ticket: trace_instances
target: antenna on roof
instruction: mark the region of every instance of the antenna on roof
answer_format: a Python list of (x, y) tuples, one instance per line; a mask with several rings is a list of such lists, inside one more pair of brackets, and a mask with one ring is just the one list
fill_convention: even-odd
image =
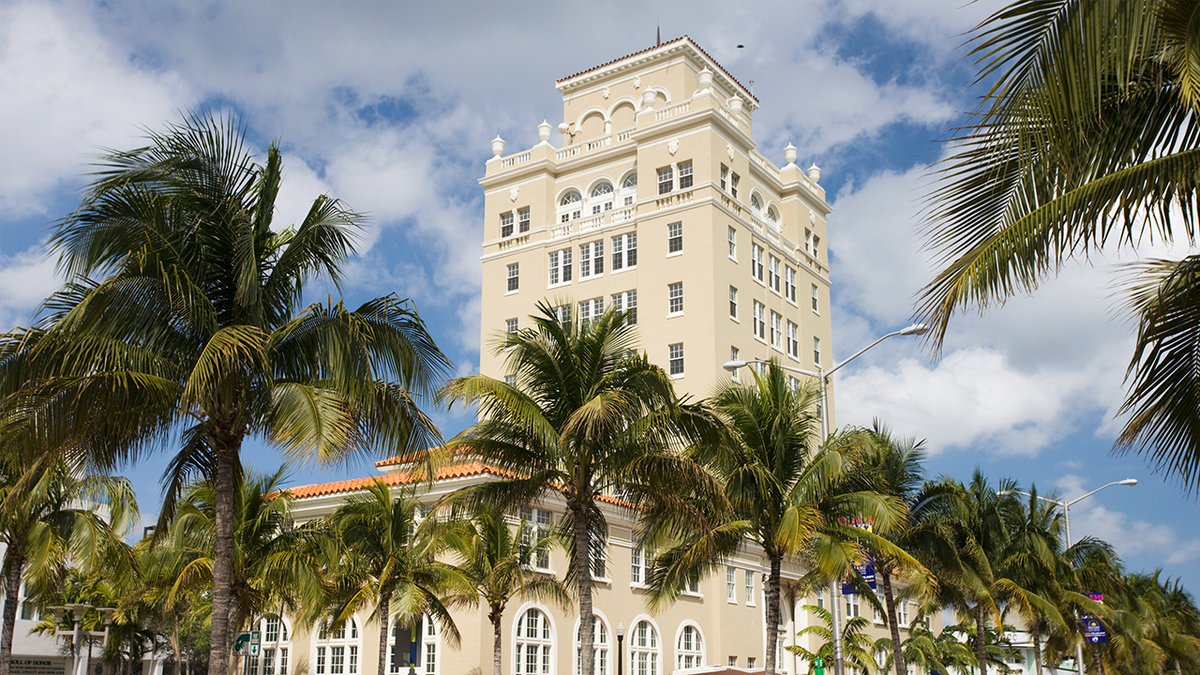
[(656, 30), (656, 46), (660, 46), (661, 44), (661, 27), (657, 25)]

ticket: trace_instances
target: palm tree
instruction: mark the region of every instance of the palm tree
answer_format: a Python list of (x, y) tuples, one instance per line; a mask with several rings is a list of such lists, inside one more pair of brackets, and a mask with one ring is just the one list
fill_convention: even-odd
[[(871, 623), (865, 616), (849, 617), (842, 626), (841, 639), (845, 663), (868, 675), (877, 667), (874, 658), (875, 643), (866, 632)], [(816, 673), (815, 666), (818, 658), (825, 664), (834, 663), (832, 617), (830, 610), (820, 606), (806, 605), (800, 608), (816, 615), (820, 623), (809, 625), (797, 632), (797, 636), (812, 636), (821, 641), (821, 646), (814, 652), (798, 645), (786, 646), (787, 650), (798, 655), (809, 663), (809, 673)]]
[(52, 593), (68, 559), (83, 563), (115, 565), (122, 560), (120, 536), (139, 518), (134, 489), (126, 479), (101, 475), (77, 476), (63, 463), (25, 456), (14, 442), (0, 458), (0, 540), (5, 546), (3, 557), (3, 579), (5, 595), (2, 632), (0, 636), (0, 675), (7, 675), (11, 661), (13, 636), (20, 589), (24, 579), (35, 595)]
[[(926, 224), (926, 247), (941, 259), (942, 270), (925, 288), (916, 313), (933, 327), (932, 340), (940, 346), (952, 314), (973, 304), (982, 310), (1019, 292), (1031, 292), (1069, 258), (1090, 256), (1112, 240), (1135, 247), (1144, 240), (1196, 242), (1197, 191), (1200, 180), (1200, 65), (1194, 41), (1195, 4), (1193, 0), (1016, 0), (977, 26), (968, 44), (979, 71), (979, 80), (993, 83), (954, 141), (954, 153), (940, 165)], [(1132, 385), (1121, 411), (1130, 417), (1114, 449), (1144, 453), (1160, 472), (1179, 478), (1189, 492), (1200, 488), (1200, 346), (1193, 338), (1200, 328), (1200, 256), (1193, 254), (1176, 261), (1154, 260), (1129, 268), (1130, 309), (1139, 319), (1138, 341), (1127, 373)]]
[[(857, 430), (832, 437), (820, 448), (819, 391), (811, 381), (793, 390), (783, 369), (774, 362), (763, 373), (753, 372), (754, 384), (746, 386), (731, 382), (720, 388), (709, 403), (731, 431), (727, 443), (695, 445), (696, 457), (711, 470), (724, 489), (724, 499), (714, 503), (713, 521), (696, 523), (656, 556), (650, 582), (656, 594), (671, 598), (682, 588), (682, 581), (721, 563), (751, 539), (762, 548), (770, 566), (766, 584), (766, 649), (764, 664), (766, 675), (773, 674), (781, 614), (781, 569), (785, 557), (803, 555), (827, 577), (841, 578), (851, 563), (862, 559), (859, 541), (910, 562), (912, 558), (875, 534), (839, 522), (852, 517), (871, 520), (879, 529), (888, 530), (901, 520), (904, 505), (894, 497), (879, 494), (862, 478), (869, 475), (863, 462), (866, 437)], [(653, 524), (655, 514), (647, 516)]]
[(534, 551), (546, 545), (532, 529), (529, 523), (522, 521), (514, 533), (503, 514), (493, 508), (481, 507), (474, 514), (469, 538), (465, 539), (457, 554), (462, 558), (458, 568), (476, 590), (470, 597), (459, 596), (455, 603), (477, 605), (481, 597), (488, 607), (488, 617), (493, 629), (493, 661), (494, 675), (501, 675), (502, 629), (503, 614), (509, 600), (515, 596), (554, 601), (565, 609), (571, 605), (571, 598), (565, 585), (555, 577), (532, 571), (529, 564)]
[(635, 352), (635, 327), (627, 323), (625, 313), (610, 311), (584, 325), (560, 322), (549, 303), (542, 301), (533, 326), (501, 337), (495, 351), (505, 355), (509, 373), (515, 373), (515, 385), (481, 375), (454, 379), (441, 390), (445, 399), (479, 405), (480, 421), (447, 444), (446, 451), (468, 453), (514, 474), (514, 478), (488, 483), (476, 489), (471, 498), (507, 511), (539, 501), (552, 493), (567, 503), (561, 522), (568, 533), (569, 578), (575, 581), (579, 604), (582, 675), (594, 675), (594, 646), (591, 560), (603, 554), (606, 520), (596, 502), (604, 494), (614, 494), (635, 508), (670, 492), (669, 486), (684, 483), (706, 486), (710, 495), (720, 495), (712, 478), (680, 453), (678, 439), (693, 437), (710, 420), (676, 399), (671, 379), (663, 370)]
[(69, 283), (47, 301), (41, 325), (0, 338), (0, 393), (19, 418), (32, 421), (35, 441), (106, 468), (177, 440), (179, 449), (171, 463), (160, 524), (168, 523), (180, 492), (197, 477), (215, 481), (215, 536), (211, 673), (225, 675), (230, 653), (234, 502), (241, 447), (249, 435), (278, 447), (290, 459), (330, 463), (360, 452), (401, 453), (436, 443), (437, 433), (414, 399), (448, 368), (411, 304), (394, 296), (372, 300), (353, 311), (334, 301), (301, 307), (306, 281), (322, 276), (338, 283), (342, 263), (350, 256), (363, 219), (326, 195), (317, 198), (297, 228), (277, 228), (273, 218), (282, 172), (278, 145), (269, 147), (264, 165), (256, 165), (244, 145), (244, 130), (233, 121), (194, 115), (163, 133), (150, 133), (147, 148), (106, 154), (80, 208), (59, 222), (50, 242)]
[[(951, 627), (945, 627), (939, 635), (932, 632), (925, 621), (916, 621), (910, 627), (909, 635), (900, 645), (905, 663), (914, 665), (920, 668), (922, 672), (949, 675), (952, 669), (961, 673), (967, 672), (976, 662), (976, 657), (965, 643), (960, 641)], [(885, 637), (875, 641), (875, 651), (887, 654), (884, 661), (883, 671), (890, 669), (895, 663), (895, 645), (892, 638)]]
[(331, 545), (326, 549), (334, 555), (328, 563), (334, 586), (331, 602), (330, 623), (336, 625), (346, 622), (362, 607), (374, 607), (373, 617), (379, 621), (379, 673), (387, 673), (388, 632), (392, 619), (397, 623), (415, 621), (426, 615), (438, 620), (450, 641), (457, 643), (460, 637), (443, 597), (474, 592), (466, 577), (457, 569), (438, 558), (462, 546), (462, 534), (454, 523), (443, 523), (432, 517), (420, 518), (422, 506), (415, 499), (402, 495), (394, 497), (388, 484), (378, 479), (365, 486), (363, 491), (350, 496), (329, 518)]

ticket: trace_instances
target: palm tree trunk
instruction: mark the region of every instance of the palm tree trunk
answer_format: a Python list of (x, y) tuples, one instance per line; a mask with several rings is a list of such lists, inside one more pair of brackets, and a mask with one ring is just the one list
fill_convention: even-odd
[(182, 655), (179, 642), (179, 628), (178, 613), (172, 610), (171, 615), (171, 633), (170, 638), (172, 651), (174, 656), (175, 666), (173, 675), (183, 675), (183, 664)]
[[(764, 659), (765, 670), (763, 675), (774, 675), (776, 664), (776, 659), (780, 618), (780, 593), (781, 555), (771, 555), (770, 562), (771, 567), (766, 590), (767, 615), (766, 640)], [(752, 600), (748, 598), (747, 603)]]
[(0, 675), (8, 675), (12, 656), (12, 645), (15, 629), (15, 620), (19, 598), (21, 579), (25, 562), (20, 550), (24, 547), (22, 538), (15, 538), (7, 552), (8, 561), (10, 566), (6, 581), (5, 600), (3, 615), (3, 628), (0, 634)]
[(581, 675), (594, 675), (594, 626), (590, 547), (589, 533), (587, 527), (588, 510), (586, 505), (572, 505), (575, 546), (575, 559), (580, 607), (580, 629)]
[(378, 608), (378, 612), (380, 624), (379, 647), (379, 653), (377, 675), (387, 675), (388, 644), (390, 623), (390, 592), (382, 592), (380, 596)]
[(1030, 630), (1033, 643), (1033, 651), (1035, 671), (1036, 675), (1042, 675), (1043, 670), (1042, 661), (1042, 654), (1040, 640), (1040, 621), (1035, 617), (1030, 623)]
[(490, 605), (489, 618), (493, 628), (493, 675), (502, 675), (502, 623), (503, 606), (494, 603)]
[(979, 671), (980, 675), (986, 675), (987, 671), (986, 652), (986, 633), (984, 608), (982, 603), (977, 603), (975, 610), (976, 627), (977, 655)]
[(906, 675), (906, 667), (900, 637), (898, 620), (890, 575), (887, 570), (888, 566), (886, 559), (881, 556), (876, 558), (876, 574), (882, 583), (884, 592), (885, 606), (892, 641), (893, 659), (896, 675)]
[(234, 494), (236, 490), (236, 474), (241, 438), (231, 433), (213, 439), (217, 457), (216, 493), (214, 522), (215, 536), (213, 566), (213, 580), (211, 626), (211, 641), (209, 661), (209, 675), (230, 675), (231, 659), (231, 635), (230, 620), (233, 609), (231, 588), (233, 536)]
[(1105, 673), (1099, 647), (1097, 644), (1093, 643), (1091, 647), (1094, 663), (1095, 672), (1099, 675), (1105, 675)]

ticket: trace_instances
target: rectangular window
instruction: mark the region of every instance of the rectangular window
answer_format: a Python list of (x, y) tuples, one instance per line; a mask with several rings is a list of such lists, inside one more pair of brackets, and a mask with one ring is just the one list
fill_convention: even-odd
[(549, 253), (549, 285), (552, 286), (572, 281), (572, 252), (569, 248)]
[(680, 189), (685, 189), (691, 187), (693, 184), (693, 166), (691, 161), (688, 161), (679, 163), (679, 185)]
[(262, 653), (263, 671), (263, 675), (274, 675), (275, 671), (275, 649), (263, 649)]
[[(521, 510), (521, 517), (524, 527), (522, 535), (522, 546), (530, 557), (529, 559), (535, 568), (544, 570), (549, 569), (549, 551), (547, 546), (541, 543), (549, 534), (551, 516), (548, 511), (524, 506)], [(530, 624), (530, 631), (535, 631), (534, 627)], [(534, 550), (535, 540), (538, 544)]]
[(814, 284), (811, 288), (811, 302), (812, 310), (819, 313), (819, 295), (818, 286)]
[(668, 315), (675, 315), (683, 312), (683, 282), (676, 282), (668, 285)]
[(748, 605), (754, 605), (755, 589), (755, 572), (751, 570), (744, 570), (745, 589), (745, 593)]
[(247, 666), (248, 675), (259, 675), (259, 657), (256, 655), (252, 655), (248, 657), (246, 666)]
[(20, 605), (21, 608), (20, 615), (21, 620), (33, 620), (35, 613), (35, 603), (29, 600), (24, 600)]
[(793, 303), (796, 303), (796, 270), (789, 266), (785, 266), (785, 297)]
[(670, 193), (673, 189), (673, 168), (669, 166), (657, 169), (658, 187), (658, 195)]
[(572, 321), (572, 304), (565, 304), (554, 307), (554, 312), (560, 324), (565, 327), (571, 325)]
[(348, 668), (347, 672), (351, 675), (355, 675), (358, 671), (358, 650), (357, 646), (350, 646), (348, 649)]
[(736, 260), (736, 230), (732, 227), (728, 227), (727, 237), (728, 235), (728, 257), (731, 259)]
[(504, 213), (500, 215), (501, 223), (501, 237), (507, 237), (513, 235), (514, 221), (514, 214), (511, 212)]
[(684, 354), (683, 343), (676, 343), (669, 345), (669, 374), (674, 375), (681, 375), (684, 371)]
[(736, 656), (728, 656), (728, 667), (737, 667), (737, 663), (738, 657)]
[(330, 675), (341, 675), (344, 673), (345, 661), (345, 647), (330, 647)]
[(637, 236), (636, 231), (624, 234), (618, 235), (612, 238), (612, 268), (614, 271), (626, 268), (631, 268), (637, 266)]
[(637, 290), (631, 290), (611, 295), (612, 308), (618, 312), (628, 312), (626, 320), (628, 324), (637, 324)]
[(516, 387), (516, 375), (512, 374), (504, 375), (504, 380), (505, 384), (511, 387)]
[[(877, 624), (881, 624), (885, 622), (884, 614), (876, 607), (872, 606), (873, 614), (873, 621)], [(880, 605), (884, 605), (885, 601), (884, 597), (880, 593), (876, 592), (877, 599)]]
[(859, 597), (857, 594), (846, 596), (846, 617), (849, 618), (860, 616)]
[(682, 251), (683, 247), (683, 241), (682, 222), (674, 223), (668, 225), (668, 253), (673, 253)]
[(317, 647), (316, 654), (315, 675), (325, 675), (326, 671), (326, 648), (322, 647)]
[(763, 262), (764, 250), (758, 243), (752, 243), (752, 254), (751, 269), (753, 277), (760, 282), (764, 282), (764, 266)]
[(755, 668), (756, 662), (756, 657), (747, 657), (747, 668), (751, 670)]
[(604, 313), (604, 301), (602, 297), (592, 299), (583, 301), (579, 303), (579, 310), (580, 328), (581, 330), (587, 327), (593, 319), (597, 319)]
[(781, 292), (781, 284), (780, 261), (775, 255), (769, 255), (769, 287), (777, 293)]
[[(697, 579), (687, 580), (687, 592), (694, 594), (699, 594), (699, 580)], [(690, 638), (690, 634), (685, 632), (685, 637)], [(689, 643), (687, 646), (688, 650), (692, 648), (689, 641)]]
[(270, 617), (265, 620), (264, 642), (278, 642), (279, 626), (279, 619), (275, 617)]
[(288, 675), (288, 649), (282, 647), (280, 650), (278, 675)]
[(770, 311), (770, 342), (773, 348), (782, 350), (782, 316), (776, 312)]
[(735, 173), (731, 175), (730, 190), (731, 196), (735, 199), (737, 199), (738, 195), (739, 176)]
[(506, 320), (505, 332), (508, 334), (516, 333), (518, 330), (518, 318), (512, 318)]
[(603, 240), (580, 245), (580, 278), (584, 279), (603, 274), (604, 268), (604, 251)]
[(812, 231), (806, 228), (805, 231), (805, 239), (804, 246), (805, 252), (811, 254), (812, 250)]
[(908, 602), (904, 601), (896, 602), (897, 617), (897, 621), (900, 626), (909, 627), (909, 621)]
[(819, 258), (819, 254), (820, 238), (814, 235), (812, 238), (812, 254), (814, 258)]
[(787, 385), (789, 389), (792, 393), (798, 392), (800, 384), (799, 380), (793, 376), (789, 375), (787, 378)]
[(794, 358), (799, 359), (799, 332), (797, 324), (789, 320), (787, 323), (787, 353)]
[(596, 549), (592, 551), (591, 558), (591, 574), (594, 579), (603, 579), (607, 578), (606, 556), (607, 544), (605, 540), (599, 541)]
[(513, 292), (518, 290), (519, 286), (519, 263), (507, 264), (507, 292)]
[(814, 364), (819, 365), (820, 363), (820, 341), (819, 337), (813, 337), (813, 354)]
[(737, 289), (731, 285), (729, 288), (729, 310), (730, 318), (734, 319), (738, 319), (737, 302)]
[(427, 675), (433, 675), (436, 671), (436, 644), (432, 643), (427, 643), (425, 646), (425, 651), (424, 670)]
[(631, 550), (631, 583), (641, 585), (645, 577), (645, 564), (643, 548), (639, 545), (634, 545)]
[(528, 208), (518, 209), (518, 230), (522, 233), (529, 231), (530, 227), (530, 209)]
[(730, 602), (736, 603), (736, 572), (735, 568), (731, 566), (727, 566), (727, 600)]
[(720, 187), (723, 191), (727, 189), (729, 169), (726, 165), (722, 164), (720, 167), (720, 172), (719, 176), (720, 182)]
[(754, 333), (757, 338), (764, 341), (766, 340), (766, 309), (763, 304), (755, 300), (753, 304)]
[(816, 605), (821, 608), (825, 608), (824, 601), (824, 590), (819, 586), (816, 590)]
[[(730, 361), (739, 361), (739, 352), (738, 348), (731, 346), (730, 353)], [(739, 381), (739, 374), (740, 368), (738, 369), (734, 369), (731, 373), (731, 378), (735, 381)]]

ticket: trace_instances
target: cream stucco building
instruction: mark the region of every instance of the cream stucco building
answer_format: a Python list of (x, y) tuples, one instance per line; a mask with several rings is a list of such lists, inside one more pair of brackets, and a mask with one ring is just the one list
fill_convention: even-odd
[[(673, 377), (678, 391), (701, 399), (729, 375), (721, 368), (728, 359), (775, 359), (808, 371), (832, 363), (826, 223), (830, 211), (816, 166), (802, 171), (789, 144), (781, 168), (756, 150), (751, 131), (757, 98), (687, 36), (558, 80), (565, 115), (557, 130), (544, 121), (535, 147), (505, 155), (504, 141), (496, 139), (481, 183), (485, 192), (481, 373), (504, 378), (504, 362), (488, 349), (498, 333), (526, 326), (537, 302), (548, 298), (563, 319), (586, 320), (611, 307), (635, 310), (641, 348)], [(766, 561), (751, 545), (668, 609), (652, 614), (646, 606), (646, 557), (634, 544), (635, 514), (609, 501), (609, 534), (595, 594), (597, 673), (617, 675), (617, 632), (624, 630), (624, 675), (660, 675), (708, 665), (761, 668), (766, 651), (763, 583)], [(262, 620), (263, 652), (247, 675), (354, 675), (373, 672), (378, 656), (378, 628), (363, 614), (351, 625), (317, 635), (292, 627), (288, 620)], [(568, 675), (577, 672), (578, 615), (542, 603), (514, 600), (505, 615), (503, 672)], [(492, 630), (484, 612), (466, 611), (454, 617), (463, 637), (460, 649), (448, 647), (436, 624), (420, 626), (418, 672), (434, 675), (489, 674), (492, 667)], [(369, 479), (295, 488), (299, 521), (326, 515)], [(471, 463), (444, 469), (425, 501), (500, 475), (482, 463)], [(781, 647), (798, 643), (795, 634), (811, 617), (796, 608), (817, 598), (784, 605), (778, 672), (795, 673), (807, 667)], [(562, 512), (564, 504), (547, 502), (525, 510), (518, 516), (544, 526)], [(406, 672), (410, 629), (402, 628), (390, 672)], [(565, 574), (568, 561), (560, 550), (536, 563), (546, 573)], [(378, 468), (398, 488), (412, 482), (402, 468), (386, 460)], [(784, 570), (786, 580), (797, 580), (803, 571), (791, 563)]]

